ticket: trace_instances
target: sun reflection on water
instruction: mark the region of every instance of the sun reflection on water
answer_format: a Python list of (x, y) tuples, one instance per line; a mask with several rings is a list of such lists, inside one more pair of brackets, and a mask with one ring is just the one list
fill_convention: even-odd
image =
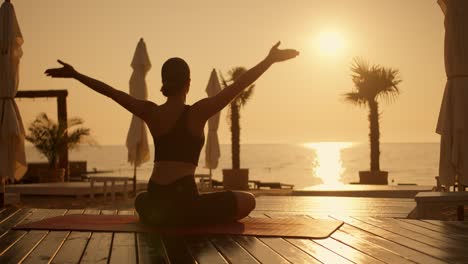
[(331, 187), (337, 187), (343, 185), (343, 182), (341, 181), (342, 175), (345, 169), (343, 166), (341, 156), (341, 150), (351, 147), (355, 143), (349, 142), (319, 142), (317, 143), (305, 143), (304, 147), (311, 149), (315, 151), (316, 157), (314, 168), (314, 176), (320, 178), (324, 186)]

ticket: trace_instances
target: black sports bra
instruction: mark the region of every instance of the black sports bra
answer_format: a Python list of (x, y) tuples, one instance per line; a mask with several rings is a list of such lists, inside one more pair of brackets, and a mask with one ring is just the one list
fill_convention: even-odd
[(183, 112), (172, 129), (167, 133), (154, 139), (155, 153), (155, 161), (178, 161), (190, 163), (198, 165), (199, 156), (205, 140), (204, 134), (202, 137), (198, 137), (191, 135), (187, 127), (187, 116), (190, 105), (185, 105)]

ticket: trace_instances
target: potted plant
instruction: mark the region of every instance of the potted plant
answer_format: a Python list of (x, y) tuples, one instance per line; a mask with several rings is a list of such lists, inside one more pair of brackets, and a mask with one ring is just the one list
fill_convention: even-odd
[[(249, 170), (245, 168), (241, 168), (240, 163), (240, 110), (247, 102), (253, 93), (254, 85), (251, 85), (244, 90), (229, 104), (228, 117), (231, 131), (232, 153), (232, 169), (223, 169), (223, 185), (225, 189), (232, 190), (245, 190), (249, 188), (248, 183), (248, 176)], [(236, 67), (228, 72), (229, 78), (227, 81), (221, 76), (224, 88), (228, 86), (228, 82), (233, 82), (248, 70), (243, 67)]]
[(354, 86), (353, 91), (344, 95), (347, 102), (360, 106), (369, 107), (370, 135), (369, 133), (370, 143), (370, 171), (359, 171), (360, 184), (388, 184), (388, 171), (380, 171), (380, 134), (379, 119), (380, 117), (378, 99), (382, 98), (389, 102), (394, 101), (400, 92), (398, 85), (402, 82), (399, 76), (399, 71), (395, 69), (383, 67), (379, 65), (371, 66), (365, 61), (356, 57), (351, 67), (352, 75), (351, 75)]
[(44, 113), (40, 113), (28, 128), (29, 133), (25, 138), (34, 145), (34, 146), (48, 161), (48, 170), (40, 175), (39, 176), (39, 182), (51, 182), (64, 181), (65, 168), (59, 168), (60, 160), (60, 152), (63, 148), (74, 149), (88, 137), (91, 129), (82, 127), (83, 121), (78, 118), (72, 118), (67, 121), (67, 126), (60, 125), (48, 118), (48, 116)]

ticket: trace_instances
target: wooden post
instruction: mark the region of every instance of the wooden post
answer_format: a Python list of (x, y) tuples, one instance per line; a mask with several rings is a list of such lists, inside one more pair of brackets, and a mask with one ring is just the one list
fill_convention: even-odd
[(107, 200), (107, 180), (104, 180), (103, 186), (104, 202), (108, 201)]
[(111, 201), (114, 202), (115, 200), (115, 179), (112, 179), (111, 182)]
[[(57, 106), (58, 122), (59, 126), (67, 128), (66, 127), (68, 126), (67, 121), (67, 113), (66, 100), (66, 96), (62, 95), (57, 98)], [(68, 147), (65, 145), (60, 151), (59, 158), (60, 162), (59, 167), (65, 169), (65, 180), (67, 183), (70, 179), (69, 172), (68, 151)], [(66, 132), (65, 136), (68, 136)]]
[(93, 200), (94, 200), (95, 196), (94, 195), (94, 191), (95, 179), (91, 178), (90, 185), (90, 199)]
[(126, 177), (124, 181), (124, 185), (123, 189), (124, 187), (124, 192), (123, 197), (124, 195), (124, 200), (127, 200), (128, 198), (128, 190), (127, 188), (128, 184), (128, 180)]

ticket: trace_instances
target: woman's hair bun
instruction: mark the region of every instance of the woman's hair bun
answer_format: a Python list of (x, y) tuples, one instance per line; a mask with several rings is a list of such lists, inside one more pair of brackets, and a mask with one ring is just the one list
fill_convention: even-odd
[(190, 80), (190, 70), (188, 64), (184, 60), (180, 58), (175, 57), (167, 60), (163, 65), (161, 71), (162, 82), (163, 84), (161, 90), (165, 97), (176, 95), (179, 91), (180, 92), (188, 80)]

